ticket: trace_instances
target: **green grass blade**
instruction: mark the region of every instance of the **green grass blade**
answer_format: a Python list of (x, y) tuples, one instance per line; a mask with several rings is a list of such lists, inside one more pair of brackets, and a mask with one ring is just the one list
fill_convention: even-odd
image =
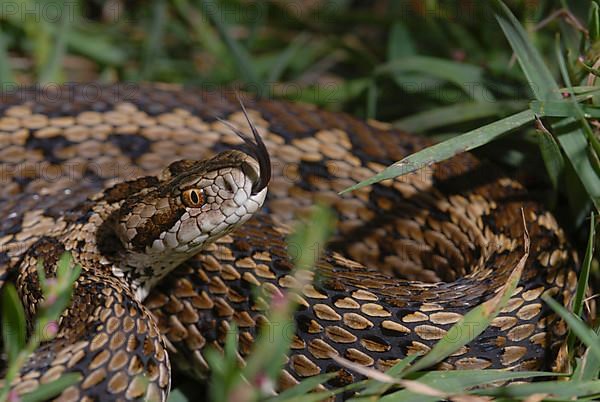
[(592, 150), (598, 155), (600, 154), (600, 143), (587, 121), (584, 113), (573, 92), (571, 82), (566, 64), (561, 50), (560, 39), (557, 35), (555, 47), (556, 54), (562, 77), (568, 89), (569, 97), (575, 111), (574, 117), (578, 118), (581, 123), (582, 130), (591, 146)]
[(41, 384), (32, 392), (22, 396), (20, 400), (23, 402), (40, 402), (52, 399), (60, 394), (64, 390), (70, 386), (78, 383), (81, 379), (81, 375), (77, 373), (66, 373), (56, 380), (45, 384)]
[[(122, 48), (116, 46), (111, 43), (110, 38), (104, 35), (100, 32), (96, 33), (96, 31), (89, 32), (83, 29), (78, 29), (78, 27), (73, 27), (66, 38), (68, 47), (72, 52), (88, 57), (97, 63), (114, 66), (120, 66), (126, 63), (129, 59), (127, 52)], [(93, 42), (93, 46), (89, 45)]]
[(407, 57), (413, 56), (417, 53), (415, 45), (409, 31), (404, 24), (395, 21), (390, 30), (387, 51), (387, 57), (389, 61), (403, 59)]
[(216, 27), (232, 55), (235, 64), (245, 83), (262, 88), (263, 82), (259, 78), (254, 70), (252, 58), (249, 53), (231, 34), (226, 22), (222, 19), (223, 13), (216, 11), (214, 5), (210, 2), (206, 0), (203, 0), (199, 2), (201, 6), (203, 13), (209, 17)]
[(584, 259), (579, 277), (577, 290), (573, 302), (573, 313), (581, 318), (583, 311), (585, 293), (589, 282), (589, 278), (593, 256), (595, 251), (595, 215), (593, 210), (590, 217), (590, 223), (588, 241)]
[(280, 80), (285, 70), (289, 65), (295, 55), (308, 43), (310, 36), (305, 33), (301, 33), (291, 41), (289, 45), (279, 54), (269, 72), (267, 78), (267, 83), (274, 83)]
[(554, 189), (557, 190), (559, 186), (559, 181), (562, 174), (563, 174), (565, 163), (561, 150), (554, 136), (543, 126), (541, 121), (538, 119), (538, 143), (540, 150), (546, 169), (548, 175)]
[[(303, 380), (298, 384), (284, 391), (275, 397), (269, 399), (269, 402), (289, 402), (289, 399), (304, 395), (315, 389), (318, 385), (322, 384), (331, 379), (336, 377), (337, 373), (327, 373), (307, 378)], [(328, 396), (326, 395), (321, 395), (321, 398)]]
[(390, 376), (396, 377), (397, 378), (401, 378), (406, 368), (408, 368), (413, 361), (417, 359), (421, 355), (417, 354), (413, 354), (407, 356), (384, 373)]
[[(401, 60), (410, 57), (415, 56), (417, 53), (414, 41), (406, 25), (400, 22), (395, 22), (392, 26), (389, 33), (387, 47), (387, 61)], [(417, 90), (425, 90), (441, 83), (439, 80), (417, 72), (411, 73), (400, 72), (402, 73), (392, 74), (393, 79), (399, 87), (411, 92)]]
[(24, 348), (26, 340), (26, 318), (23, 306), (15, 288), (11, 282), (4, 286), (2, 297), (2, 336), (3, 342), (8, 358), (9, 364), (14, 362), (21, 350)]
[[(281, 367), (284, 362), (283, 356), (288, 352), (295, 328), (295, 323), (292, 318), (296, 303), (292, 295), (299, 290), (291, 288), (285, 294), (278, 295), (282, 300), (273, 302), (268, 317), (269, 324), (260, 331), (251, 353), (246, 359), (246, 364), (242, 372), (245, 377), (250, 380), (264, 375), (273, 380), (277, 378), (281, 371)], [(312, 213), (308, 222), (298, 226), (288, 241), (288, 249), (293, 258), (296, 270), (312, 270), (320, 257), (320, 252), (324, 249), (324, 245), (332, 232), (334, 218), (332, 212), (324, 206), (318, 206)], [(268, 349), (269, 353), (263, 353)]]
[[(573, 117), (579, 121), (579, 127), (573, 134), (582, 136), (587, 143), (585, 149), (585, 155), (582, 154), (574, 155), (570, 158), (584, 164), (579, 166), (587, 169), (581, 172), (575, 167), (579, 177), (595, 205), (596, 209), (599, 207), (598, 200), (594, 191), (597, 191), (600, 184), (600, 162), (598, 158), (600, 154), (600, 143), (588, 122), (580, 105), (577, 101), (573, 92), (570, 79), (565, 60), (562, 54), (559, 37), (557, 37), (555, 49), (561, 72), (570, 96), (569, 98), (575, 110)], [(586, 171), (591, 167), (592, 171)], [(567, 150), (565, 147), (568, 156), (570, 156)], [(581, 173), (586, 173), (584, 177)]]
[(588, 347), (579, 360), (575, 371), (571, 379), (581, 381), (594, 380), (598, 379), (598, 377), (600, 370), (600, 359), (590, 350), (592, 349)]
[(586, 346), (588, 346), (596, 358), (600, 359), (600, 339), (580, 318), (569, 311), (559, 303), (547, 295), (543, 295), (542, 298), (552, 309), (562, 317), (573, 332)]
[(159, 0), (154, 0), (150, 6), (151, 12), (151, 20), (149, 30), (149, 36), (144, 45), (140, 75), (140, 80), (151, 80), (157, 64), (156, 62), (160, 55), (163, 44), (165, 25), (167, 17), (166, 15), (167, 11), (166, 2)]
[(14, 81), (14, 77), (11, 70), (6, 44), (6, 38), (5, 34), (0, 31), (0, 84), (13, 83)]
[(594, 207), (586, 189), (582, 183), (570, 161), (565, 164), (564, 179), (564, 186), (563, 190), (565, 193), (569, 207), (569, 214), (572, 221), (572, 227), (581, 227), (585, 224), (585, 220), (589, 217), (588, 212)]
[(485, 330), (509, 300), (518, 284), (527, 259), (529, 255), (530, 238), (527, 232), (525, 232), (524, 239), (524, 250), (523, 255), (514, 268), (502, 289), (498, 292), (490, 299), (469, 311), (460, 321), (453, 325), (445, 336), (433, 346), (433, 348), (422, 358), (406, 370), (407, 373), (418, 371), (428, 367), (441, 361), (474, 339)]
[(62, 5), (62, 17), (58, 26), (58, 30), (54, 34), (54, 39), (52, 49), (48, 59), (48, 62), (41, 66), (39, 80), (41, 84), (61, 82), (63, 79), (62, 67), (64, 58), (66, 52), (67, 40), (69, 34), (73, 16), (65, 10), (67, 6), (64, 2)]
[(421, 168), (450, 158), (458, 154), (484, 145), (498, 137), (508, 133), (534, 121), (535, 115), (529, 110), (523, 111), (466, 133), (429, 147), (415, 153), (389, 166), (381, 172), (342, 191), (342, 194), (354, 190), (388, 179), (410, 173)]
[(599, 10), (600, 8), (596, 2), (590, 2), (590, 9), (587, 29), (588, 29), (589, 33), (589, 37), (590, 43), (596, 43), (600, 37), (600, 14)]
[(561, 99), (561, 95), (557, 84), (539, 52), (531, 43), (524, 29), (506, 5), (502, 1), (498, 0), (497, 3), (502, 14), (496, 14), (496, 18), (499, 24), (516, 55), (522, 69), (534, 94), (536, 99), (541, 100)]
[(588, 195), (592, 201), (596, 209), (600, 211), (600, 179), (591, 163), (588, 153), (588, 143), (581, 129), (576, 129), (568, 133), (559, 135), (558, 140), (566, 155)]
[(491, 92), (482, 84), (483, 80), (483, 69), (478, 66), (432, 57), (420, 56), (412, 56), (388, 62), (378, 66), (374, 71), (375, 76), (386, 75), (391, 74), (395, 76), (402, 73), (411, 72), (416, 72), (420, 74), (425, 74), (442, 79), (455, 85), (461, 88), (463, 92), (476, 101), (486, 102), (493, 102), (495, 98)]
[[(600, 91), (600, 87), (596, 86), (582, 85), (576, 85), (572, 87), (573, 92), (578, 95), (584, 96), (586, 95), (590, 95), (598, 93)], [(565, 92), (566, 88), (561, 88), (561, 92)]]
[(226, 58), (229, 54), (226, 47), (222, 42), (217, 33), (210, 24), (205, 15), (203, 15), (186, 0), (173, 0), (172, 3), (177, 12), (187, 23), (193, 31), (194, 35), (194, 39), (198, 42), (200, 46), (212, 55), (219, 58), (224, 64), (228, 58)]
[(432, 129), (489, 117), (499, 116), (525, 109), (526, 105), (525, 101), (499, 101), (497, 102), (468, 102), (455, 104), (424, 111), (408, 117), (398, 120), (393, 123), (394, 126), (410, 132), (424, 132)]
[(312, 269), (320, 256), (319, 254), (324, 248), (325, 243), (332, 234), (335, 219), (331, 210), (319, 204), (312, 214), (307, 224), (300, 225), (294, 232), (288, 241), (288, 248), (293, 259), (295, 266), (299, 269)]
[(238, 329), (235, 323), (232, 323), (230, 327), (227, 332), (224, 347), (224, 354), (222, 357), (226, 365), (225, 372), (230, 373), (236, 376), (239, 372), (236, 359), (237, 355), (238, 347), (238, 338), (239, 334)]
[[(394, 385), (392, 384), (384, 383), (374, 380), (370, 380), (365, 388), (360, 392), (359, 397), (351, 399), (352, 402), (367, 402), (372, 400), (371, 396), (381, 395)], [(398, 379), (402, 378), (402, 374), (407, 367), (416, 359), (421, 356), (417, 354), (413, 354), (407, 356), (384, 373)]]
[[(329, 397), (333, 396), (337, 393), (339, 393), (342, 391), (325, 391), (317, 393), (311, 393), (302, 395), (298, 395), (285, 399), (277, 399), (277, 401), (286, 402), (320, 402), (327, 401)], [(267, 402), (272, 402), (271, 398), (264, 401)]]
[(530, 106), (531, 110), (539, 116), (542, 117), (568, 117), (577, 116), (578, 109), (580, 109), (584, 118), (600, 118), (600, 108), (589, 105), (581, 105), (570, 100), (565, 100), (561, 101), (531, 101)]
[(182, 391), (178, 388), (174, 388), (176, 389), (172, 389), (169, 395), (167, 402), (189, 402), (189, 400), (186, 396), (183, 391)]
[(591, 395), (600, 393), (600, 380), (594, 381), (554, 381), (540, 382), (528, 384), (517, 384), (509, 385), (497, 388), (492, 388), (474, 391), (475, 394), (502, 397), (521, 398), (525, 398), (535, 394), (551, 394), (555, 397), (566, 398), (571, 398)]
[[(254, 48), (261, 37), (262, 29), (268, 23), (269, 15), (269, 9), (268, 2), (254, 2), (255, 9), (248, 27), (248, 33), (244, 41), (244, 46), (249, 49)], [(234, 21), (238, 19), (236, 18)]]
[[(409, 378), (432, 387), (448, 394), (462, 394), (469, 388), (499, 381), (515, 380), (522, 378), (531, 378), (555, 375), (555, 373), (535, 372), (513, 372), (501, 370), (458, 370), (454, 371), (434, 371), (422, 373), (416, 373)], [(396, 392), (390, 393), (380, 398), (377, 402), (435, 402), (440, 398), (426, 395), (417, 394), (407, 390), (401, 390)]]
[(356, 78), (358, 79), (349, 80), (339, 84), (329, 85), (315, 85), (304, 88), (301, 92), (289, 91), (282, 92), (281, 96), (296, 102), (305, 102), (329, 108), (337, 104), (343, 102), (353, 99), (366, 90), (371, 82), (371, 78)]
[(378, 91), (377, 86), (375, 80), (372, 80), (367, 88), (366, 107), (366, 118), (371, 119), (375, 119), (376, 117), (377, 100), (378, 96)]
[[(73, 264), (72, 256), (70, 252), (64, 252), (61, 256), (57, 264), (56, 278), (56, 282), (58, 286), (56, 297), (54, 303), (42, 310), (43, 314), (39, 319), (57, 320), (69, 303), (72, 295), (72, 286), (79, 276), (81, 272), (81, 266)], [(42, 264), (38, 264), (38, 275), (42, 278), (44, 277)], [(45, 297), (49, 297), (48, 292), (51, 290), (46, 286), (42, 284), (42, 289), (44, 293)], [(46, 325), (42, 322), (37, 322), (39, 324)]]

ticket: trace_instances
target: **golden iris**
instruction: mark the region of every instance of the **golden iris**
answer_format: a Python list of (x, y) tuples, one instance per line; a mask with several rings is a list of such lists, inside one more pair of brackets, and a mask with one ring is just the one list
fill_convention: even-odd
[(204, 195), (202, 190), (198, 189), (187, 189), (182, 194), (182, 201), (185, 206), (192, 208), (197, 208), (201, 207), (204, 203)]

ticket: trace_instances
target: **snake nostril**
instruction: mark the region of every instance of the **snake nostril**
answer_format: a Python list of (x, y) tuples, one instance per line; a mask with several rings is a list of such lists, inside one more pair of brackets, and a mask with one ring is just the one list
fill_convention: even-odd
[(235, 192), (235, 188), (232, 182), (228, 179), (229, 180), (225, 180), (224, 185), (225, 190), (231, 193), (233, 193)]
[(235, 170), (230, 173), (223, 176), (224, 179), (222, 185), (223, 189), (229, 193), (234, 194), (242, 187), (244, 187), (244, 183), (245, 179), (243, 175), (239, 171)]

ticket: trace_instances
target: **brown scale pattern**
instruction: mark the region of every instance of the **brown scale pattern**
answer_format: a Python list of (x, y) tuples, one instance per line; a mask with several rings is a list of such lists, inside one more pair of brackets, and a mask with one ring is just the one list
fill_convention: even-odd
[[(32, 266), (37, 256), (46, 255), (46, 270), (51, 277), (54, 259), (61, 247), (71, 250), (85, 270), (76, 286), (73, 304), (62, 318), (58, 339), (41, 347), (24, 368), (17, 390), (23, 393), (66, 372), (81, 372), (83, 381), (63, 393), (59, 400), (99, 400), (109, 395), (117, 399), (166, 398), (171, 374), (163, 337), (173, 361), (201, 376), (208, 370), (201, 353), (207, 345), (220, 345), (232, 321), (240, 328), (241, 353), (247, 353), (264, 316), (265, 299), (252, 299), (253, 289), (291, 288), (296, 284), (284, 239), (292, 219), (304, 215), (316, 200), (334, 207), (339, 217), (336, 234), (318, 267), (314, 285), (304, 287), (296, 317), (298, 329), (280, 386), (286, 387), (307, 376), (340, 369), (330, 356), (339, 355), (368, 367), (386, 369), (408, 354), (425, 352), (472, 307), (490, 298), (505, 280), (521, 256), (523, 232), (520, 208), (524, 208), (532, 246), (522, 279), (508, 305), (484, 333), (438, 366), (443, 369), (492, 368), (510, 367), (517, 370), (550, 369), (567, 330), (539, 299), (545, 292), (568, 304), (575, 286), (577, 259), (552, 215), (529, 198), (521, 185), (467, 154), (343, 196), (336, 193), (429, 143), (377, 122), (366, 123), (348, 116), (281, 102), (245, 100), (250, 117), (259, 130), (272, 156), (273, 174), (264, 210), (239, 230), (223, 238), (180, 267), (155, 289), (142, 306), (135, 302), (127, 284), (105, 272), (98, 262), (98, 250), (86, 224), (102, 206), (87, 198), (117, 183), (147, 175), (157, 175), (170, 163), (184, 159), (199, 160), (240, 145), (240, 141), (215, 115), (244, 128), (245, 122), (233, 93), (196, 92), (165, 86), (104, 86), (90, 97), (80, 85), (49, 94), (30, 89), (3, 96), (0, 107), (0, 281), (15, 278), (32, 315), (40, 295)], [(116, 186), (104, 199), (123, 197), (137, 189)], [(359, 377), (342, 369), (332, 384), (348, 383)], [(146, 375), (149, 386), (146, 390), (138, 374)]]

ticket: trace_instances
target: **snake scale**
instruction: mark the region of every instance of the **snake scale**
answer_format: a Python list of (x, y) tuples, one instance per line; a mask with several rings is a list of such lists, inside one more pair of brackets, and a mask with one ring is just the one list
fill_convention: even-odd
[(305, 215), (316, 201), (330, 205), (339, 216), (334, 235), (318, 263), (314, 283), (303, 287), (295, 317), (297, 328), (279, 385), (283, 389), (306, 377), (338, 370), (330, 385), (343, 385), (360, 378), (330, 358), (339, 355), (360, 365), (384, 370), (408, 354), (427, 352), (468, 310), (490, 298), (501, 288), (524, 252), (522, 208), (532, 245), (519, 285), (502, 312), (476, 340), (459, 350), (435, 368), (442, 369), (510, 368), (516, 370), (551, 369), (567, 328), (540, 299), (545, 293), (568, 305), (576, 286), (577, 258), (552, 214), (528, 195), (524, 187), (489, 164), (465, 153), (398, 178), (339, 196), (340, 191), (431, 143), (376, 121), (365, 122), (346, 115), (297, 104), (246, 97), (243, 102), (271, 157), (271, 168), (255, 139), (247, 147), (231, 127), (250, 135), (248, 122), (233, 92), (196, 90), (158, 85), (82, 85), (22, 89), (3, 94), (0, 106), (0, 156), (2, 180), (0, 191), (0, 280), (14, 280), (31, 318), (41, 298), (35, 263), (42, 258), (47, 277), (54, 276), (56, 259), (67, 249), (84, 270), (75, 285), (73, 301), (60, 320), (57, 338), (39, 347), (14, 382), (15, 393), (23, 394), (68, 372), (81, 372), (81, 382), (64, 390), (58, 400), (166, 400), (170, 387), (171, 361), (201, 375), (209, 371), (201, 351), (210, 345), (220, 347), (233, 321), (238, 325), (241, 356), (247, 353), (264, 318), (265, 300), (256, 287), (268, 294), (294, 286), (293, 266), (287, 252), (286, 237), (294, 218)]

